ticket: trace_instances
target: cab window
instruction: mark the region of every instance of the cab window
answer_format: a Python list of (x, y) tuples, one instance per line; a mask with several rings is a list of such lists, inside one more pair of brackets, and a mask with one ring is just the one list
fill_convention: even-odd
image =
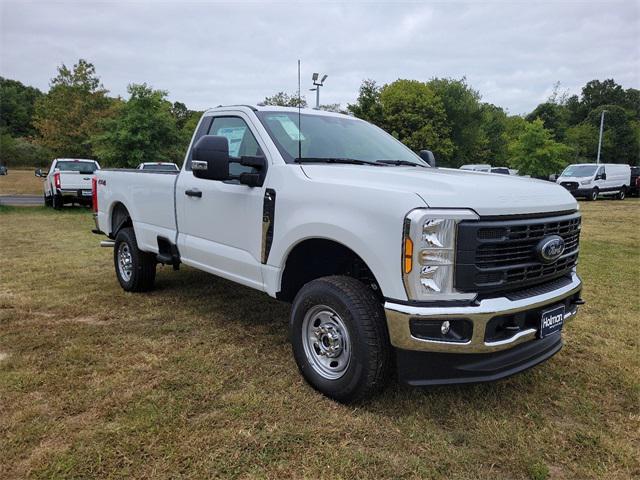
[[(238, 159), (244, 156), (264, 156), (255, 137), (244, 120), (238, 117), (214, 117), (208, 135), (225, 136), (228, 140), (230, 157)], [(236, 163), (230, 163), (229, 168), (230, 175), (238, 175), (245, 172), (253, 173), (257, 170), (251, 167), (246, 167)]]

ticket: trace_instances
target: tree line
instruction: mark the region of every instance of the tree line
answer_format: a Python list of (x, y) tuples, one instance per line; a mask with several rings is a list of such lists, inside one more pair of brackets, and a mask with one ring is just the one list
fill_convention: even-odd
[[(425, 82), (401, 79), (381, 86), (373, 80), (364, 80), (354, 102), (342, 110), (340, 105), (321, 105), (322, 109), (347, 113), (371, 122), (386, 130), (415, 151), (427, 148), (433, 151), (440, 165), (454, 167), (470, 163), (484, 163), (518, 169), (521, 173), (540, 177), (561, 171), (568, 163), (595, 162), (601, 113), (606, 111), (601, 162), (640, 164), (640, 91), (632, 88), (625, 89), (612, 79), (589, 81), (578, 95), (569, 95), (556, 84), (552, 95), (527, 115), (511, 115), (500, 107), (483, 101), (479, 92), (468, 85), (465, 79), (435, 78)], [(91, 63), (81, 59), (71, 68), (60, 66), (47, 94), (14, 80), (0, 78), (0, 163), (12, 166), (45, 166), (55, 157), (95, 158), (105, 166), (132, 167), (143, 161), (172, 161), (180, 164), (194, 129), (202, 112), (190, 111), (183, 103), (167, 101), (167, 91), (155, 90), (146, 84), (129, 84), (127, 99), (109, 96)], [(306, 98), (281, 92), (263, 100), (262, 105), (306, 106)]]

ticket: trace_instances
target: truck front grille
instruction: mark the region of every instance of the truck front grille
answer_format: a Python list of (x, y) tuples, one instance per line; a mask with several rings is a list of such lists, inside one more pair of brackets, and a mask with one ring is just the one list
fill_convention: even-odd
[[(543, 283), (567, 274), (577, 263), (581, 219), (578, 212), (541, 218), (527, 219), (464, 221), (458, 224), (456, 260), (455, 289), (465, 292), (504, 292)], [(559, 235), (565, 241), (565, 249), (560, 258), (551, 263), (543, 263), (538, 257), (536, 249), (542, 239), (552, 235)]]
[(564, 188), (570, 191), (574, 191), (578, 189), (580, 187), (579, 186), (578, 182), (571, 182), (565, 181), (560, 183)]

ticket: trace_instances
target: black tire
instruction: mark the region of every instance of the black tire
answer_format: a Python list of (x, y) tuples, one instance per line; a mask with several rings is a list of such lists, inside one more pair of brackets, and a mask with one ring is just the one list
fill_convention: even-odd
[(588, 200), (592, 201), (596, 201), (598, 197), (599, 193), (599, 189), (596, 187), (594, 187), (591, 191), (589, 195)]
[[(120, 230), (116, 237), (114, 248), (114, 265), (117, 278), (121, 286), (125, 291), (134, 292), (141, 292), (153, 289), (156, 275), (156, 266), (157, 262), (154, 254), (139, 250), (133, 228), (127, 227)], [(125, 248), (130, 257), (130, 268), (120, 267), (119, 261), (121, 253), (124, 254)], [(128, 270), (129, 275), (125, 274)]]
[(626, 189), (624, 186), (619, 192), (617, 195), (617, 199), (620, 200), (624, 200), (626, 197)]
[(63, 201), (62, 196), (58, 194), (54, 194), (52, 197), (52, 204), (53, 208), (57, 210), (61, 210), (63, 207)]
[[(311, 281), (301, 289), (294, 300), (290, 322), (290, 336), (295, 360), (302, 375), (311, 386), (323, 394), (340, 402), (349, 403), (365, 399), (380, 391), (388, 380), (392, 361), (392, 348), (389, 341), (385, 317), (381, 303), (370, 288), (354, 278), (342, 276), (330, 276)], [(329, 378), (319, 372), (313, 353), (306, 354), (304, 337), (307, 330), (305, 318), (316, 309), (326, 307), (335, 312), (348, 332), (349, 359), (345, 368), (338, 378)], [(317, 353), (320, 343), (313, 343)], [(307, 340), (307, 349), (311, 341)], [(316, 354), (316, 358), (324, 358)]]
[(51, 197), (44, 194), (44, 203), (45, 207), (51, 207), (52, 205), (52, 201)]

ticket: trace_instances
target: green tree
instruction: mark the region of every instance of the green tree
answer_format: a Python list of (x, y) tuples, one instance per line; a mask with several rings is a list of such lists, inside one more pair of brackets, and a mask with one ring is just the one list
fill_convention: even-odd
[(128, 86), (129, 100), (118, 108), (117, 115), (102, 122), (103, 133), (95, 135), (92, 139), (95, 146), (95, 152), (101, 162), (108, 166), (121, 167), (136, 167), (140, 162), (178, 161), (183, 153), (179, 150), (182, 146), (180, 133), (176, 125), (176, 120), (172, 113), (172, 104), (166, 100), (167, 91), (154, 90), (145, 84), (132, 84)]
[(454, 146), (449, 136), (450, 132), (447, 126), (446, 113), (442, 102), (430, 86), (422, 82), (411, 80), (398, 80), (384, 86), (381, 90), (380, 95), (383, 117), (382, 127), (393, 135), (414, 151), (425, 149), (432, 150), (441, 164), (447, 165), (451, 163)]
[(107, 97), (107, 91), (103, 88), (92, 64), (82, 59), (71, 70), (64, 65), (58, 68), (58, 75), (51, 80), (51, 87), (48, 93), (37, 100), (35, 106), (34, 124), (39, 133), (39, 142), (56, 156), (63, 157), (92, 157), (90, 137), (96, 134), (98, 126), (103, 119), (113, 114), (116, 101)]
[(481, 124), (486, 142), (486, 147), (488, 151), (488, 157), (484, 160), (491, 164), (498, 166), (508, 164), (508, 134), (509, 118), (502, 108), (496, 106), (491, 104), (486, 103), (482, 105), (482, 117)]
[(542, 120), (544, 127), (552, 132), (555, 140), (560, 141), (564, 139), (568, 123), (569, 112), (565, 106), (552, 102), (546, 102), (538, 105), (526, 118), (528, 121), (532, 121), (536, 119)]
[(446, 114), (446, 124), (450, 132), (450, 138), (453, 143), (453, 151), (449, 165), (458, 167), (466, 163), (479, 163), (490, 162), (492, 158), (486, 131), (483, 127), (484, 115), (479, 92), (468, 86), (465, 79), (458, 80), (445, 78), (441, 79), (436, 78), (426, 83), (441, 100)]
[(384, 122), (382, 105), (380, 99), (381, 88), (376, 84), (375, 80), (369, 79), (365, 79), (362, 83), (359, 89), (359, 94), (354, 104), (348, 104), (347, 110), (355, 116), (378, 126), (382, 126)]
[(278, 106), (289, 107), (297, 107), (299, 106), (303, 108), (307, 107), (307, 103), (306, 98), (302, 95), (299, 99), (297, 94), (290, 95), (284, 92), (279, 92), (274, 95), (270, 97), (266, 97), (264, 101), (259, 104), (262, 105)]
[(598, 138), (599, 133), (597, 127), (591, 124), (585, 123), (581, 123), (567, 129), (565, 139), (565, 144), (571, 148), (573, 153), (573, 163), (585, 163), (594, 162), (596, 158)]
[(45, 148), (24, 137), (13, 138), (10, 134), (0, 134), (0, 164), (8, 166), (9, 168), (22, 167), (43, 167), (49, 164), (51, 160), (51, 155)]
[(0, 132), (7, 133), (15, 137), (22, 137), (33, 136), (36, 132), (33, 126), (33, 118), (35, 103), (43, 94), (40, 90), (23, 84), (21, 82), (0, 77)]
[(636, 129), (637, 123), (633, 119), (630, 112), (617, 105), (602, 105), (589, 113), (584, 123), (588, 124), (599, 129), (601, 114), (603, 110), (606, 111), (605, 116), (602, 147), (601, 154), (601, 161), (609, 163), (619, 163), (638, 164), (640, 159), (640, 145)]
[(513, 168), (518, 169), (520, 174), (530, 175), (534, 177), (546, 177), (551, 174), (560, 172), (570, 161), (570, 150), (567, 146), (553, 140), (551, 132), (544, 128), (543, 120), (537, 119), (531, 122), (526, 122), (521, 133), (509, 146), (510, 164)]

